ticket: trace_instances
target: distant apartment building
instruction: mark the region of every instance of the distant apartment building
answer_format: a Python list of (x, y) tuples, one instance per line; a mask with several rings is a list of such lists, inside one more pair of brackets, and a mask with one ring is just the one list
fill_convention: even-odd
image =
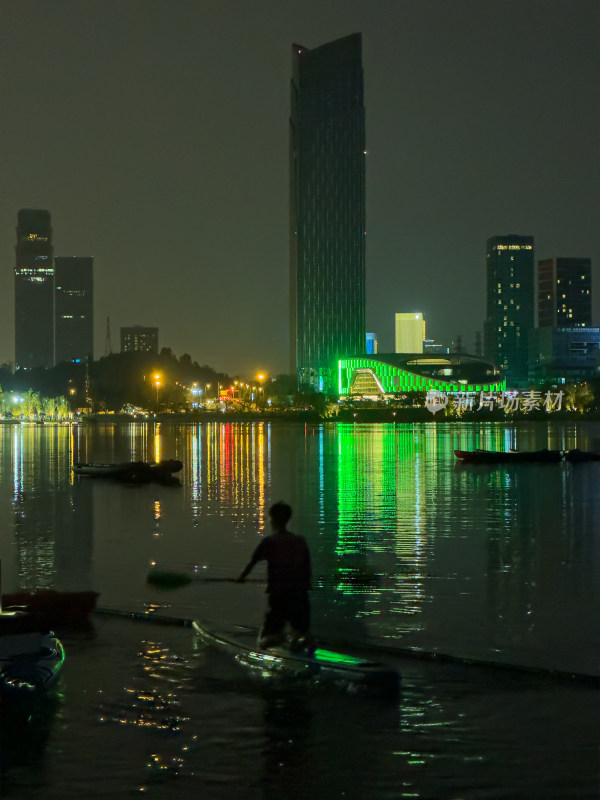
[(15, 274), (15, 368), (19, 370), (54, 366), (54, 304), (53, 257), (51, 216), (48, 210), (23, 209), (18, 212)]
[(538, 261), (538, 327), (563, 327), (568, 328), (592, 326), (592, 299), (591, 258), (577, 258), (558, 257)]
[(395, 314), (395, 353), (423, 353), (423, 344), (426, 338), (426, 324), (422, 313), (418, 312), (407, 313), (404, 312)]
[(534, 237), (510, 234), (505, 236), (496, 236), (487, 240), (487, 275), (486, 280), (487, 310), (484, 331), (484, 356), (505, 373), (508, 388), (527, 385), (528, 378), (528, 336), (534, 325)]
[(70, 361), (78, 362), (93, 359), (94, 346), (93, 339), (93, 257), (62, 257), (56, 256), (54, 266), (55, 306), (55, 363)]
[(120, 332), (120, 349), (121, 353), (132, 352), (145, 352), (158, 354), (158, 327), (146, 327), (137, 325), (130, 327), (121, 327)]
[(378, 343), (376, 335), (374, 332), (367, 332), (365, 336), (366, 342), (366, 354), (377, 354), (378, 350)]

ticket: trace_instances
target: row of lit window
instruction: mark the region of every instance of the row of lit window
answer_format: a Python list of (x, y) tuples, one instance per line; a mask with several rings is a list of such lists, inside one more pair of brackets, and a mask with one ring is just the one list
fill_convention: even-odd
[(16, 268), (17, 275), (43, 274), (49, 274), (49, 275), (53, 274), (53, 268), (34, 268), (36, 269), (28, 268)]

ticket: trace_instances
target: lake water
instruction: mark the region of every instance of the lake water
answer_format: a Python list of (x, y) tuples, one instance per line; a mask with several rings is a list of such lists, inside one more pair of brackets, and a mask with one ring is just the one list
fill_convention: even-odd
[[(30, 798), (205, 798), (386, 800), (390, 798), (545, 800), (600, 798), (600, 692), (594, 684), (551, 677), (552, 669), (597, 677), (600, 673), (600, 464), (523, 464), (499, 468), (457, 465), (454, 448), (600, 449), (600, 424), (374, 424), (221, 423), (193, 425), (137, 424), (72, 426), (0, 425), (0, 549), (3, 592), (48, 588), (99, 591), (99, 605), (133, 612), (155, 604), (163, 615), (256, 626), (264, 608), (264, 588), (257, 582), (242, 585), (200, 581), (167, 593), (145, 583), (151, 562), (178, 572), (198, 567), (208, 577), (235, 577), (266, 530), (268, 506), (283, 498), (295, 508), (290, 528), (307, 536), (313, 558), (312, 614), (316, 634), (373, 649), (403, 673), (403, 693), (394, 701), (345, 694), (333, 688), (257, 680), (227, 655), (202, 645), (190, 630), (96, 615), (92, 632), (63, 634), (67, 659), (57, 690), (28, 724), (1, 723), (1, 797)], [(73, 463), (174, 458), (182, 460), (181, 486), (129, 485), (72, 477)], [(456, 657), (452, 662), (419, 660), (393, 651), (411, 646)], [(494, 663), (529, 669), (499, 668)]]

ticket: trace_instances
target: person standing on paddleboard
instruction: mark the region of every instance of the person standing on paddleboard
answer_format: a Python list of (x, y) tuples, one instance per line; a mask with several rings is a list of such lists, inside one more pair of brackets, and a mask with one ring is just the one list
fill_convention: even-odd
[(311, 572), (310, 552), (304, 537), (288, 531), (286, 526), (292, 514), (291, 506), (283, 502), (277, 502), (270, 507), (269, 516), (273, 533), (262, 540), (255, 550), (250, 560), (238, 578), (238, 582), (242, 582), (258, 562), (267, 560), (267, 585), (268, 605), (258, 640), (259, 646), (266, 647), (283, 642), (286, 623), (290, 625), (292, 632), (291, 646), (296, 649), (308, 645), (308, 635), (310, 624), (310, 612), (309, 595)]

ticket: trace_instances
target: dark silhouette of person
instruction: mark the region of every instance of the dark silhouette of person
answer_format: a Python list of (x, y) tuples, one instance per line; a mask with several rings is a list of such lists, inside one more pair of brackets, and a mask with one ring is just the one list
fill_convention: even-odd
[(311, 565), (309, 548), (304, 537), (288, 531), (286, 526), (292, 514), (292, 509), (287, 503), (277, 502), (268, 509), (273, 534), (265, 537), (256, 548), (250, 560), (237, 580), (242, 583), (258, 561), (267, 561), (267, 585), (268, 605), (258, 640), (259, 646), (268, 647), (285, 641), (285, 627), (288, 622), (292, 633), (290, 645), (292, 649), (300, 649), (309, 645), (308, 634), (310, 626), (310, 612), (309, 595), (311, 575)]

